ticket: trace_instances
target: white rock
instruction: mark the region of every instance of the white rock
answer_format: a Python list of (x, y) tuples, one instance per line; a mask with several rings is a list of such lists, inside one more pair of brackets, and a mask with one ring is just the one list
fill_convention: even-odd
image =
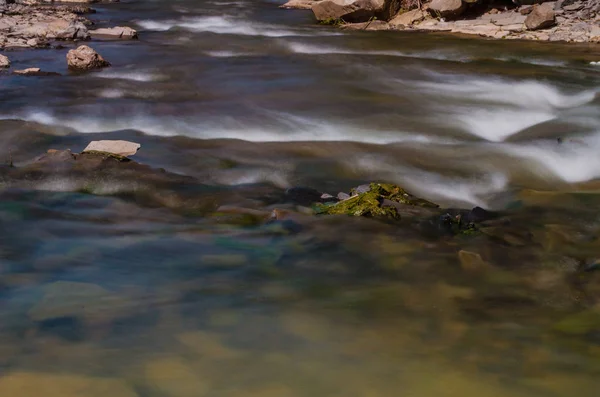
[(104, 152), (126, 157), (134, 155), (141, 146), (140, 144), (132, 142), (120, 140), (102, 140), (100, 141), (93, 141), (84, 149), (83, 153), (87, 152), (94, 151)]
[(10, 67), (10, 62), (9, 58), (5, 56), (0, 54), (0, 68), (6, 68)]

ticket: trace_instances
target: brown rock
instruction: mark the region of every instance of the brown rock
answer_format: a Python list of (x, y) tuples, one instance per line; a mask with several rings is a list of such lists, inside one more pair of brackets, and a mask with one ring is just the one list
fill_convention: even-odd
[(107, 61), (93, 49), (85, 45), (83, 45), (74, 50), (70, 50), (67, 55), (67, 61), (69, 68), (79, 70), (90, 70), (90, 69), (106, 67), (110, 66), (110, 63)]
[(101, 37), (123, 39), (137, 39), (138, 37), (137, 31), (129, 27), (114, 27), (112, 28), (104, 28), (93, 30), (90, 33), (92, 37)]
[(101, 152), (113, 154), (119, 156), (125, 157), (130, 156), (136, 154), (141, 145), (140, 144), (127, 141), (119, 140), (102, 140), (100, 141), (93, 141), (84, 149), (83, 153), (88, 152)]
[(389, 23), (391, 27), (405, 26), (409, 26), (415, 23), (419, 22), (425, 18), (425, 13), (419, 9), (413, 10), (396, 15)]
[(519, 11), (521, 15), (526, 15), (530, 14), (533, 10), (533, 6), (524, 6), (520, 8)]
[(9, 68), (10, 66), (10, 62), (9, 58), (5, 56), (0, 54), (0, 68)]
[(434, 17), (438, 17), (446, 19), (454, 19), (461, 15), (466, 8), (466, 4), (461, 0), (433, 0), (429, 6), (429, 11)]
[(528, 30), (532, 30), (545, 29), (553, 26), (556, 22), (555, 13), (551, 4), (543, 4), (541, 5), (536, 5), (526, 19), (525, 24)]
[(341, 19), (346, 22), (366, 22), (375, 17), (382, 20), (387, 20), (399, 11), (400, 2), (396, 0), (325, 0), (315, 3), (311, 8), (318, 21), (333, 20), (337, 20)]

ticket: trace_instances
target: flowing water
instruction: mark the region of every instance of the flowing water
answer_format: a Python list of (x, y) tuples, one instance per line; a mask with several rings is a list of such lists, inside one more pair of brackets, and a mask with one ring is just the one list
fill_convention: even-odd
[[(0, 193), (0, 396), (47, 396), (232, 397), (345, 396), (380, 397), (597, 396), (600, 385), (600, 277), (594, 270), (600, 254), (600, 185), (600, 71), (598, 46), (496, 41), (421, 33), (345, 31), (315, 25), (310, 11), (283, 11), (278, 0), (123, 1), (98, 7), (93, 18), (99, 26), (129, 25), (139, 30), (141, 41), (97, 41), (91, 45), (114, 64), (111, 68), (86, 74), (67, 73), (64, 58), (69, 48), (10, 52), (13, 69), (37, 66), (64, 76), (39, 78), (0, 75), (0, 156), (22, 167), (49, 148), (82, 150), (91, 139), (129, 139), (143, 144), (135, 160), (174, 173), (193, 176), (206, 185), (235, 188), (227, 204), (267, 211), (279, 205), (259, 196), (294, 186), (310, 186), (333, 194), (375, 179), (395, 183), (443, 206), (508, 211), (508, 218), (486, 228), (486, 236), (460, 237), (434, 236), (416, 229), (368, 219), (300, 216), (297, 223), (254, 223), (243, 217), (190, 216), (126, 198), (133, 184), (98, 181), (84, 193), (78, 181), (63, 177), (17, 189), (6, 186)], [(460, 249), (480, 253), (488, 270), (474, 272), (457, 257)]]

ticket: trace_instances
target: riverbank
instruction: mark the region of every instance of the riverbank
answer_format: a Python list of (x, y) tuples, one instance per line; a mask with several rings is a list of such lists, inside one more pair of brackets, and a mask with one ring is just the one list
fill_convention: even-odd
[(517, 5), (510, 1), (493, 1), (483, 2), (459, 0), (437, 0), (429, 2), (403, 1), (399, 3), (388, 1), (378, 2), (379, 7), (374, 6), (375, 2), (350, 2), (344, 5), (336, 0), (313, 1), (309, 0), (292, 0), (281, 7), (291, 9), (311, 9), (320, 23), (336, 25), (344, 29), (365, 30), (389, 30), (439, 32), (474, 35), (498, 39), (513, 39), (561, 42), (596, 43), (600, 42), (600, 1), (577, 1), (567, 0), (543, 2), (523, 1), (524, 5)]
[[(96, 38), (113, 39), (137, 39), (137, 31), (127, 27), (118, 27), (97, 29), (94, 22), (86, 16), (97, 12), (85, 2), (74, 4), (56, 4), (38, 0), (30, 0), (28, 1), (0, 1), (0, 49), (7, 52), (24, 48), (62, 48), (62, 43), (67, 42), (75, 43), (88, 41)], [(2, 57), (1, 67), (10, 68), (10, 61), (5, 53)], [(115, 1), (104, 1), (107, 3)]]

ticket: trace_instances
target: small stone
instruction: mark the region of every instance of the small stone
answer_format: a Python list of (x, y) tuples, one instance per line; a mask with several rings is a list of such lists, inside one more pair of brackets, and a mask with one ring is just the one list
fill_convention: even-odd
[(17, 75), (26, 76), (60, 76), (60, 74), (55, 72), (47, 72), (43, 71), (42, 72), (40, 68), (28, 68), (26, 69), (13, 71), (13, 74)]
[(354, 194), (360, 194), (365, 193), (371, 190), (371, 186), (368, 184), (363, 184), (353, 189), (352, 192)]
[(9, 68), (11, 63), (10, 62), (9, 58), (1, 54), (0, 55), (0, 68)]
[(349, 194), (343, 192), (339, 192), (341, 193), (338, 193), (337, 197), (340, 201), (348, 199), (351, 197)]
[(137, 143), (127, 141), (119, 140), (102, 140), (100, 141), (93, 141), (89, 143), (87, 147), (83, 151), (83, 153), (90, 152), (100, 152), (113, 154), (119, 156), (126, 157), (131, 156), (136, 154), (141, 145)]

